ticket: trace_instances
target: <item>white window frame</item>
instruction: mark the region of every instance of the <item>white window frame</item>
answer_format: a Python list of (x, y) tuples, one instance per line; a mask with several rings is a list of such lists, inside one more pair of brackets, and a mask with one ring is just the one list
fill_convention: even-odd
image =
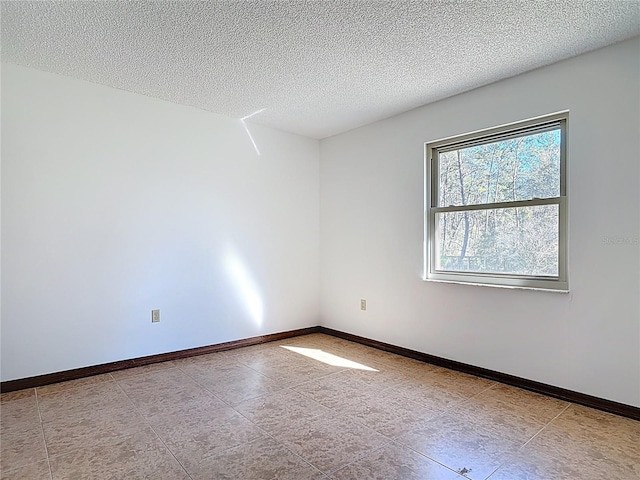
[[(568, 110), (523, 121), (425, 143), (425, 210), (424, 225), (425, 231), (424, 254), (424, 280), (511, 288), (519, 288), (568, 292), (568, 256), (567, 175), (567, 136)], [(558, 276), (543, 276), (436, 270), (438, 249), (436, 225), (436, 215), (443, 212), (472, 211), (500, 208), (540, 206), (538, 205), (559, 205)], [(460, 206), (438, 206), (439, 190), (438, 153), (487, 143), (539, 133), (560, 128), (561, 133), (560, 152), (560, 193), (558, 197)]]

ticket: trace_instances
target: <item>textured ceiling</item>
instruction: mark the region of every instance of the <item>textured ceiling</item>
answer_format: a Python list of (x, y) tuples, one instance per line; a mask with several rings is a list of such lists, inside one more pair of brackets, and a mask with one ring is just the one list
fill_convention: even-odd
[(640, 4), (638, 0), (615, 1), (540, 0), (450, 1), (368, 1), (362, 0), (288, 1), (152, 2), (2, 2), (2, 60), (192, 106), (239, 119), (264, 108), (251, 121), (316, 138), (326, 137), (403, 111), (640, 34)]

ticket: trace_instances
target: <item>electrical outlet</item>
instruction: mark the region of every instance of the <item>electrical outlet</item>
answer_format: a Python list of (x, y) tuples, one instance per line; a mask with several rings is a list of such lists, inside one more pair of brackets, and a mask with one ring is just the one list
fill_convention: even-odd
[(365, 299), (361, 299), (360, 303), (360, 307), (362, 311), (366, 310), (366, 301)]
[(156, 310), (152, 310), (151, 315), (151, 319), (153, 323), (160, 322), (160, 310), (158, 309), (154, 309)]

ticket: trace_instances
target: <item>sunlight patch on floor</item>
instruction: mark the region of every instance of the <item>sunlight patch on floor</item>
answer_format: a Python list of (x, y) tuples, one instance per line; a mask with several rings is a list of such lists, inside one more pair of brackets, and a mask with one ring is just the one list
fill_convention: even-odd
[(288, 350), (311, 358), (329, 365), (354, 369), (378, 372), (378, 370), (345, 358), (317, 349), (289, 346), (281, 346)]

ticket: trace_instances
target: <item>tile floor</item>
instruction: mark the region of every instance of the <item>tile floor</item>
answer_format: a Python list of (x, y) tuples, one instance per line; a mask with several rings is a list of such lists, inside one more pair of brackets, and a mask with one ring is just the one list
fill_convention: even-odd
[(3, 394), (1, 408), (1, 479), (44, 479), (270, 479), (312, 480), (329, 479), (541, 480), (640, 479), (640, 422), (630, 420), (422, 363), (321, 334), (315, 334), (251, 347), (137, 368), (39, 388)]

